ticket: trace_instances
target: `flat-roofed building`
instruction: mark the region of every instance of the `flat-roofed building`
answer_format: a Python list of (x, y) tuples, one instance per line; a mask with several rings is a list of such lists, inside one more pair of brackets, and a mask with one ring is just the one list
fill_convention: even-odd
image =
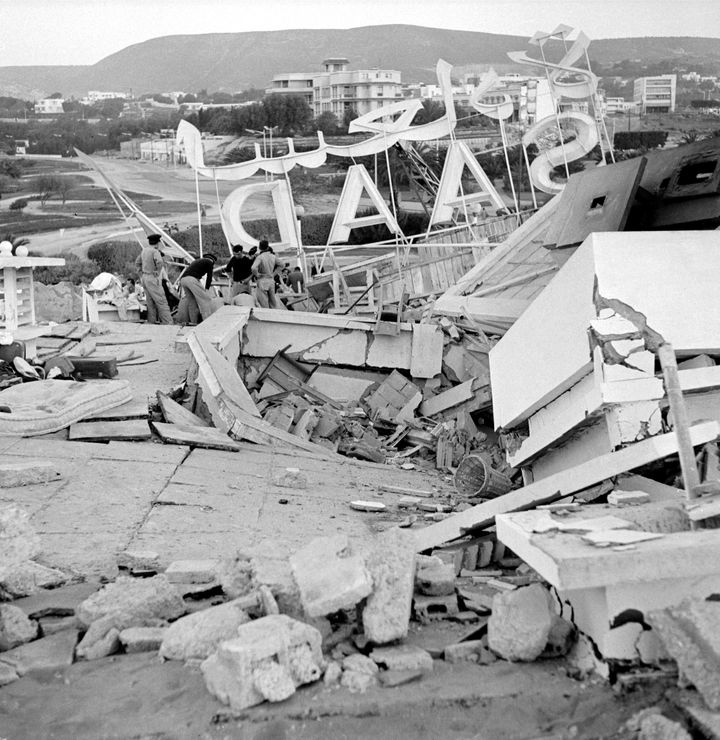
[(671, 74), (651, 77), (637, 78), (634, 83), (634, 100), (638, 105), (641, 115), (652, 113), (665, 113), (674, 112), (676, 95), (676, 75)]

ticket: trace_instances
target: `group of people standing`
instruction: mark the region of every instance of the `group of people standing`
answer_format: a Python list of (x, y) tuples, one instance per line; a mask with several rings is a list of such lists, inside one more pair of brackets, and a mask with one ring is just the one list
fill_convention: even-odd
[[(267, 240), (261, 240), (257, 248), (252, 248), (246, 255), (240, 245), (233, 246), (233, 254), (225, 269), (231, 281), (229, 299), (225, 301), (214, 298), (210, 290), (217, 257), (210, 253), (191, 262), (182, 272), (179, 279), (181, 294), (175, 318), (177, 324), (195, 324), (207, 318), (216, 310), (219, 302), (228, 302), (234, 305), (258, 306), (268, 308), (277, 308), (279, 304), (276, 294), (277, 282), (288, 285), (293, 291), (300, 292), (304, 286), (304, 278), (299, 266), (281, 278), (282, 264), (274, 253)], [(141, 273), (141, 283), (146, 293), (147, 319), (149, 323), (173, 324), (173, 319), (166, 295), (166, 287), (169, 282), (162, 254), (160, 250), (161, 235), (152, 233), (148, 238), (148, 243), (136, 260), (136, 267)], [(250, 291), (253, 279), (255, 283), (254, 294)]]

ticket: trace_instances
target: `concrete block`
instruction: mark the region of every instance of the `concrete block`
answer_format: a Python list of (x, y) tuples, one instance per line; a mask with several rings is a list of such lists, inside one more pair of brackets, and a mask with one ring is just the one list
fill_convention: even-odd
[(157, 627), (133, 627), (122, 630), (119, 635), (120, 642), (124, 648), (126, 653), (152, 652), (159, 650), (161, 644), (167, 631), (167, 628)]
[(0, 662), (10, 665), (19, 676), (30, 675), (50, 675), (72, 664), (78, 633), (74, 630), (65, 630), (53, 635), (26, 644), (0, 654)]
[(413, 601), (413, 606), (416, 618), (421, 622), (426, 623), (455, 616), (459, 611), (457, 596), (452, 594), (437, 596), (429, 596), (415, 595)]
[(50, 616), (38, 619), (39, 630), (40, 634), (45, 637), (67, 629), (79, 629), (80, 625), (75, 616), (59, 617)]
[(113, 583), (107, 585), (84, 601), (78, 607), (76, 613), (81, 623), (88, 626), (105, 615), (122, 613), (125, 617), (123, 628), (133, 626), (147, 626), (148, 620), (167, 620), (174, 619), (185, 613), (185, 605), (176, 590), (163, 574), (145, 579), (137, 579), (120, 577)]
[(546, 589), (539, 584), (533, 584), (527, 587), (505, 592), (498, 593), (493, 599), (492, 613), (488, 622), (488, 642), (490, 649), (505, 659), (511, 661), (533, 661), (541, 655), (547, 643), (552, 624), (553, 613), (550, 598)]
[(0, 651), (6, 651), (31, 641), (37, 636), (38, 628), (37, 624), (26, 616), (23, 610), (10, 604), (0, 604)]
[(351, 554), (348, 539), (343, 534), (331, 537), (317, 538), (290, 557), (290, 563), (305, 611), (310, 617), (323, 616), (344, 609), (350, 609), (372, 592), (372, 581), (361, 556)]
[(646, 619), (660, 637), (666, 650), (677, 663), (680, 674), (695, 686), (709, 708), (714, 711), (720, 711), (720, 633), (717, 628), (720, 623), (720, 602), (686, 599), (677, 606), (650, 612), (646, 615)]
[(433, 658), (427, 651), (415, 646), (407, 645), (400, 645), (400, 646), (377, 648), (373, 650), (370, 654), (371, 659), (377, 664), (385, 667), (390, 670), (415, 670), (419, 669), (429, 671), (433, 670)]
[(214, 582), (219, 561), (212, 559), (205, 560), (182, 560), (172, 562), (167, 568), (165, 572), (165, 576), (170, 583), (190, 584), (205, 584)]
[(288, 675), (295, 686), (319, 679), (322, 675), (323, 662), (320, 633), (312, 627), (283, 615), (270, 615), (241, 625), (238, 629), (236, 638), (221, 643), (216, 652), (200, 664), (209, 692), (237, 712), (266, 700), (279, 700), (286, 697), (289, 688)]
[(157, 552), (148, 550), (126, 550), (117, 555), (116, 562), (119, 568), (128, 570), (132, 572), (137, 571), (148, 571), (153, 570), (158, 572), (161, 568), (161, 561), (160, 556)]
[(36, 555), (39, 551), (40, 543), (37, 535), (29, 523), (29, 518), (26, 512), (17, 506), (2, 506), (0, 510), (0, 585), (22, 563)]
[(436, 596), (454, 594), (455, 590), (455, 583), (456, 575), (454, 565), (449, 563), (445, 563), (428, 568), (418, 568), (415, 577), (415, 586), (417, 591), (423, 595), (432, 596)]
[(179, 618), (167, 628), (160, 650), (160, 656), (166, 659), (185, 660), (193, 658), (198, 659), (206, 658), (215, 651), (220, 643), (236, 636), (238, 627), (250, 620), (246, 611), (233, 601), (213, 607)]
[(607, 499), (608, 503), (615, 506), (637, 505), (651, 502), (650, 501), (650, 497), (648, 493), (641, 491), (613, 491), (608, 494)]
[(46, 461), (30, 460), (25, 462), (13, 463), (0, 463), (0, 488), (6, 488), (38, 484), (46, 484), (61, 478), (61, 474), (57, 469), (57, 465)]
[(372, 592), (368, 598), (362, 616), (364, 633), (371, 642), (381, 644), (403, 638), (407, 635), (412, 606), (415, 568), (414, 535), (397, 528), (393, 528), (379, 535), (375, 540), (371, 550), (366, 559), (365, 564), (372, 580)]
[(67, 582), (68, 576), (59, 570), (45, 566), (31, 560), (26, 560), (16, 566), (11, 573), (1, 580), (0, 584), (4, 590), (16, 599), (31, 595), (42, 588), (55, 588)]

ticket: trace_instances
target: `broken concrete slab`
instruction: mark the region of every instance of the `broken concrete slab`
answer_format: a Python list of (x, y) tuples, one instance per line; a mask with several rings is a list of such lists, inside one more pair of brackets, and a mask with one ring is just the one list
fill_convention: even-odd
[[(438, 562), (430, 562), (428, 563), (421, 561), (418, 565), (417, 571), (415, 577), (415, 586), (420, 593), (429, 596), (439, 596), (455, 593), (456, 566), (452, 563)], [(459, 556), (462, 558), (462, 551)]]
[(720, 710), (720, 637), (716, 626), (720, 623), (720, 602), (697, 599), (688, 599), (673, 607), (647, 613), (647, 620), (658, 633), (666, 650), (677, 663), (681, 676), (694, 685), (710, 709), (716, 711)]
[(170, 583), (197, 584), (203, 584), (212, 582), (215, 580), (217, 568), (219, 564), (217, 560), (213, 559), (208, 559), (204, 560), (181, 560), (170, 563), (165, 571), (165, 576)]
[(157, 627), (133, 627), (122, 630), (119, 635), (120, 642), (127, 654), (142, 652), (151, 652), (159, 650), (161, 644), (167, 632), (167, 628)]
[(76, 614), (82, 623), (87, 626), (105, 616), (119, 613), (125, 616), (127, 622), (126, 627), (133, 626), (133, 622), (152, 620), (174, 619), (185, 613), (185, 603), (164, 575), (159, 575), (146, 579), (134, 579), (120, 576), (115, 582), (107, 585), (77, 606)]
[(238, 628), (236, 638), (221, 643), (216, 652), (200, 664), (208, 691), (236, 712), (266, 700), (275, 701), (284, 699), (298, 686), (320, 679), (324, 663), (321, 650), (321, 637), (319, 632), (311, 626), (282, 615), (270, 615), (242, 625)]
[(67, 582), (68, 576), (63, 572), (57, 569), (48, 567), (31, 560), (26, 560), (16, 566), (12, 572), (0, 580), (0, 588), (14, 598), (20, 598), (28, 596), (43, 588), (54, 588)]
[(183, 660), (194, 659), (205, 659), (216, 650), (219, 644), (236, 636), (238, 627), (251, 620), (246, 611), (235, 602), (230, 602), (216, 606), (182, 617), (171, 624), (167, 629), (160, 648), (160, 657), (167, 659)]
[(27, 617), (23, 610), (11, 604), (0, 604), (0, 651), (6, 651), (33, 640), (37, 636), (38, 628), (37, 623)]
[(34, 641), (0, 654), (0, 662), (11, 666), (19, 676), (30, 675), (44, 675), (53, 674), (67, 667), (72, 664), (78, 633), (74, 630), (65, 630), (53, 635)]
[(14, 463), (0, 463), (0, 488), (6, 488), (52, 482), (61, 478), (61, 474), (56, 464), (48, 461), (30, 460), (24, 462)]
[(18, 506), (2, 506), (0, 510), (0, 581), (12, 574), (18, 565), (36, 555), (39, 550), (39, 538), (30, 524), (28, 514)]
[(342, 534), (331, 537), (316, 538), (290, 557), (290, 563), (305, 611), (309, 617), (323, 616), (344, 609), (352, 608), (372, 592), (372, 580), (365, 567), (362, 557), (351, 553), (348, 538)]
[(370, 658), (377, 664), (391, 670), (415, 670), (419, 669), (430, 672), (433, 668), (433, 658), (428, 652), (418, 647), (405, 645), (401, 645), (394, 647), (389, 647), (375, 648), (370, 654)]
[(414, 540), (411, 533), (394, 528), (384, 532), (377, 537), (365, 561), (366, 567), (372, 579), (372, 592), (368, 597), (362, 616), (364, 633), (371, 642), (381, 644), (403, 638), (407, 635), (412, 606), (415, 566)]
[(236, 451), (241, 449), (240, 445), (223, 431), (208, 426), (171, 424), (153, 421), (151, 425), (162, 441), (171, 444), (177, 444), (210, 449), (215, 449), (231, 451)]
[(551, 628), (553, 612), (547, 590), (538, 583), (530, 586), (498, 594), (494, 597), (492, 613), (488, 622), (488, 644), (490, 649), (508, 661), (533, 661), (541, 655), (547, 643)]

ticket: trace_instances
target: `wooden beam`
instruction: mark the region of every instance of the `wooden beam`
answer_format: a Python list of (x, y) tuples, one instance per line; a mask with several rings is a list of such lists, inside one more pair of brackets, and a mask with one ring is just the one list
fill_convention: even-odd
[[(530, 509), (576, 492), (607, 479), (676, 453), (678, 449), (677, 436), (673, 432), (640, 441), (619, 451), (603, 455), (566, 470), (560, 472), (494, 499), (489, 500), (416, 532), (415, 537), (416, 550), (420, 552), (460, 537), (469, 529), (481, 529), (492, 525), (497, 514)], [(691, 443), (697, 446), (716, 439), (720, 433), (720, 425), (713, 421), (693, 426), (690, 430)]]

